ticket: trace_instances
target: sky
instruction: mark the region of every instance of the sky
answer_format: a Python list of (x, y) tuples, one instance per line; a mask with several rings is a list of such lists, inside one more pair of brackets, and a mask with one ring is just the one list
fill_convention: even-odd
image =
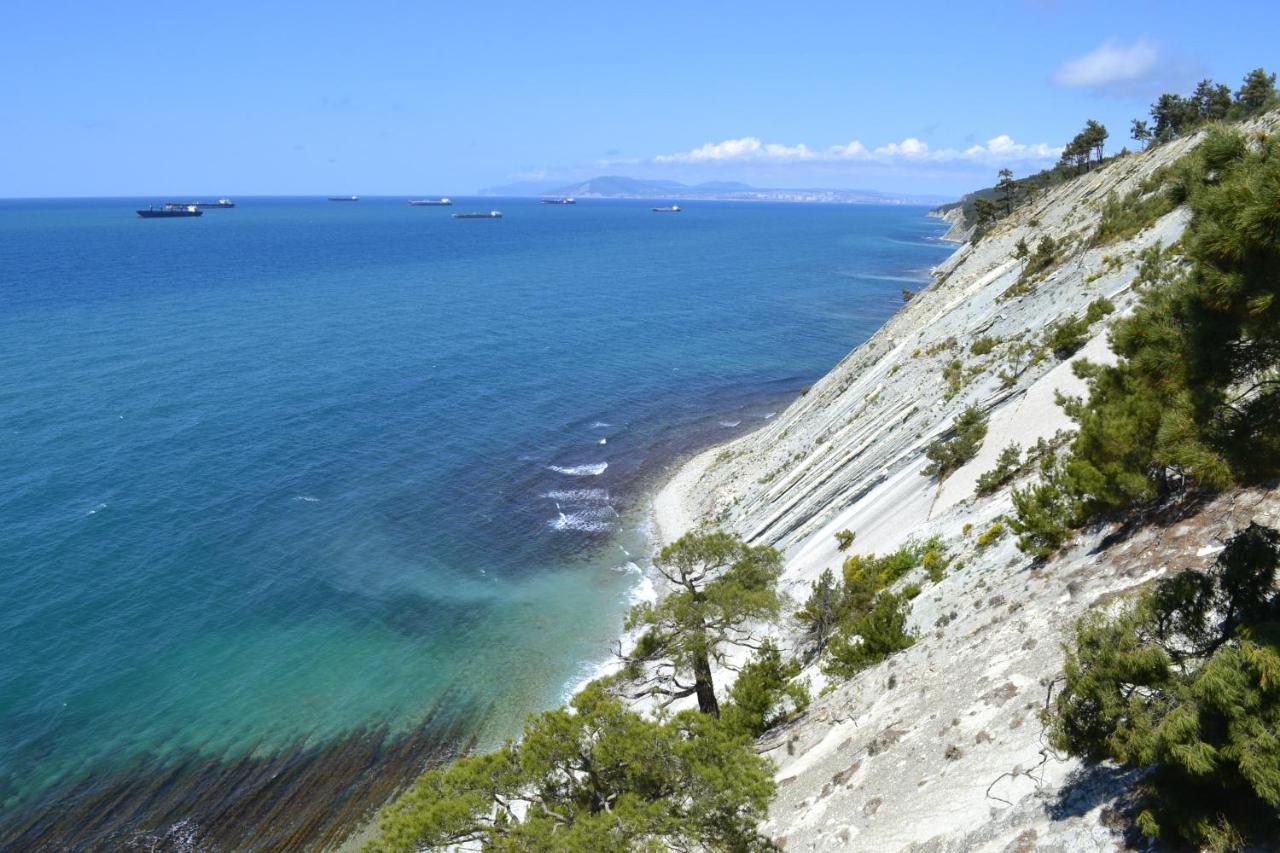
[(1204, 76), (1236, 86), (1250, 67), (1280, 68), (1280, 3), (1012, 0), (1003, 3), (705, 2), (592, 3), (528, 2), (268, 2), (166, 3), (11, 0), (0, 7), (0, 197), (350, 194), (464, 194), (521, 180), (563, 184), (605, 173), (685, 181), (736, 180), (766, 187), (827, 187), (948, 196), (990, 183), (1001, 166), (1025, 175), (1055, 161), (1060, 147), (1092, 117), (1110, 128), (1112, 150), (1129, 143), (1128, 127), (1161, 91), (1188, 91)]

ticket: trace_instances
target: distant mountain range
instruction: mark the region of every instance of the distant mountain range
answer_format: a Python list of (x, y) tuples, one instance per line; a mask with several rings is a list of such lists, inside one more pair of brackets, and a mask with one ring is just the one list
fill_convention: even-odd
[(649, 180), (620, 176), (603, 176), (567, 185), (551, 182), (526, 181), (482, 189), (479, 194), (491, 196), (550, 196), (584, 198), (615, 198), (709, 200), (746, 200), (876, 204), (935, 204), (954, 200), (948, 197), (903, 195), (870, 190), (805, 188), (795, 189), (759, 188), (740, 182), (713, 181), (692, 185), (670, 180)]

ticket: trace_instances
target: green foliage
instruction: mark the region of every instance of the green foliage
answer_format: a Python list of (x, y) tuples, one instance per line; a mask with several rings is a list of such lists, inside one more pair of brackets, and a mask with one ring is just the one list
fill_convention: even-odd
[(1003, 167), (998, 174), (999, 179), (995, 188), (997, 194), (1004, 209), (1004, 215), (1008, 215), (1012, 212), (1018, 193), (1018, 184), (1013, 178), (1012, 170)]
[(991, 336), (982, 336), (973, 342), (970, 349), (971, 354), (978, 356), (983, 356), (988, 354), (994, 350), (1000, 343), (999, 339)]
[(844, 585), (836, 579), (831, 569), (824, 569), (818, 580), (812, 583), (810, 595), (803, 606), (796, 614), (796, 619), (804, 631), (804, 641), (814, 655), (821, 654), (834, 631), (844, 611)]
[(1246, 75), (1240, 88), (1236, 93), (1235, 101), (1240, 117), (1247, 117), (1258, 114), (1277, 105), (1276, 73), (1267, 74), (1266, 70), (1259, 67), (1252, 70)]
[(1163, 250), (1143, 257), (1141, 303), (1135, 313), (1112, 324), (1111, 344), (1119, 360), (1114, 366), (1077, 365), (1077, 372), (1091, 381), (1088, 401), (1069, 401), (1068, 411), (1080, 424), (1068, 457), (1041, 486), (1014, 494), (1022, 543), (1042, 557), (1066, 539), (1063, 525), (1072, 526), (1192, 487), (1211, 490), (1280, 476), (1280, 142), (1272, 136), (1250, 145), (1236, 132), (1211, 131), (1175, 181), (1193, 215), (1182, 242), (1188, 265), (1185, 274), (1175, 275)]
[(1091, 245), (1098, 246), (1132, 238), (1175, 208), (1176, 202), (1172, 194), (1162, 189), (1152, 193), (1139, 188), (1119, 197), (1113, 191), (1103, 202), (1099, 223), (1091, 239)]
[(902, 298), (904, 303), (908, 302), (916, 295), (914, 291), (904, 287), (905, 288), (901, 288), (901, 292)]
[(1202, 80), (1190, 96), (1168, 93), (1162, 94), (1150, 109), (1154, 125), (1149, 134), (1157, 142), (1165, 142), (1189, 134), (1209, 122), (1246, 119), (1277, 106), (1276, 74), (1269, 74), (1260, 67), (1248, 72), (1233, 99), (1229, 87), (1208, 79)]
[(430, 770), (382, 813), (379, 837), (365, 848), (370, 853), (438, 849), (469, 843), (485, 850), (621, 851), (694, 848), (721, 851), (763, 851), (771, 848), (757, 830), (775, 790), (770, 763), (753, 752), (750, 740), (706, 715), (686, 711), (663, 723), (643, 718), (597, 687), (589, 687), (573, 699), (572, 711), (562, 708), (531, 718), (520, 741), (490, 753), (465, 757), (446, 767)]
[(1019, 536), (1018, 547), (1023, 551), (1041, 559), (1047, 558), (1065, 543), (1082, 521), (1080, 501), (1071, 485), (1065, 464), (1051, 452), (1041, 459), (1041, 480), (1022, 489), (1014, 488), (1011, 494), (1016, 515), (1009, 519), (1009, 528)]
[(671, 584), (671, 591), (657, 602), (637, 605), (628, 616), (626, 629), (643, 631), (639, 649), (631, 655), (631, 661), (654, 665), (655, 674), (646, 685), (646, 692), (672, 699), (697, 694), (701, 711), (717, 716), (719, 712), (710, 666), (712, 660), (722, 663), (726, 647), (741, 644), (743, 625), (775, 616), (779, 606), (775, 583), (781, 572), (781, 557), (772, 547), (752, 547), (726, 533), (689, 533), (661, 550), (654, 567)]
[(1005, 447), (1001, 452), (997, 459), (995, 468), (979, 476), (976, 486), (976, 494), (980, 496), (989, 495), (1014, 479), (1020, 471), (1022, 463), (1020, 446), (1015, 442)]
[(730, 701), (722, 715), (722, 721), (730, 730), (755, 738), (791, 714), (802, 710), (808, 706), (810, 698), (807, 682), (795, 681), (802, 667), (797, 661), (784, 662), (778, 649), (767, 640), (747, 665), (742, 668), (729, 693)]
[(1052, 707), (1050, 736), (1054, 746), (1093, 761), (1109, 760), (1149, 770), (1141, 785), (1143, 799), (1137, 824), (1144, 833), (1167, 843), (1183, 842), (1213, 850), (1239, 849), (1249, 843), (1271, 843), (1280, 834), (1280, 608), (1274, 589), (1280, 553), (1280, 533), (1253, 524), (1230, 539), (1211, 572), (1188, 571), (1166, 579), (1112, 619), (1097, 614), (1080, 622), (1065, 665), (1065, 686)]
[(1059, 261), (1059, 252), (1066, 247), (1058, 242), (1049, 235), (1043, 235), (1037, 244), (1035, 250), (1028, 255), (1018, 280), (1000, 295), (1000, 299), (1007, 299), (1029, 293), (1034, 282)]
[(1006, 530), (1002, 522), (996, 521), (983, 533), (978, 536), (976, 542), (977, 546), (980, 550), (984, 549), (997, 542), (1004, 536)]
[(851, 547), (857, 535), (851, 530), (845, 529), (836, 532), (834, 535), (837, 542), (837, 547), (839, 551), (846, 551)]
[(915, 640), (906, 630), (906, 620), (910, 610), (910, 602), (907, 596), (886, 592), (880, 594), (869, 609), (853, 617), (829, 644), (823, 670), (830, 675), (848, 677), (883, 660), (891, 654), (909, 647)]
[(887, 555), (850, 555), (842, 565), (842, 582), (837, 582), (828, 570), (813, 586), (813, 593), (802, 612), (808, 614), (803, 622), (810, 637), (818, 633), (815, 614), (822, 614), (827, 620), (819, 624), (835, 627), (827, 630), (822, 667), (827, 673), (846, 676), (878, 662), (894, 652), (909, 646), (913, 640), (905, 631), (905, 620), (910, 609), (910, 600), (920, 593), (919, 585), (911, 584), (898, 595), (886, 592), (887, 588), (916, 568), (923, 568), (934, 582), (941, 580), (950, 561), (940, 536), (924, 540), (913, 540), (898, 550)]
[(932, 442), (926, 449), (926, 455), (930, 462), (921, 472), (927, 476), (935, 476), (941, 481), (977, 455), (987, 431), (987, 416), (978, 406), (972, 405), (963, 411), (953, 424), (953, 428), (949, 437)]
[(962, 387), (964, 375), (963, 362), (959, 359), (953, 359), (945, 365), (942, 372), (943, 379), (947, 384), (947, 390), (945, 394), (945, 399), (949, 400), (958, 394)]
[(1098, 163), (1103, 162), (1103, 150), (1108, 133), (1105, 127), (1095, 120), (1090, 119), (1083, 130), (1072, 139), (1064, 148), (1060, 165), (1079, 171), (1088, 171), (1093, 163), (1095, 153)]
[(1104, 317), (1114, 312), (1114, 305), (1105, 298), (1099, 298), (1088, 304), (1084, 317), (1072, 317), (1055, 323), (1046, 330), (1045, 344), (1059, 360), (1068, 358), (1080, 349), (1088, 340), (1091, 326)]

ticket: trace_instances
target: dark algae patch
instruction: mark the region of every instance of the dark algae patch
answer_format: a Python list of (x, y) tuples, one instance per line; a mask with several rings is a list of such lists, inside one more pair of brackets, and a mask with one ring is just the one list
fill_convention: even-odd
[(473, 734), (486, 711), (473, 706), (448, 709), (438, 706), (411, 731), (395, 733), (385, 726), (357, 729), (324, 743), (310, 744), (301, 739), (274, 751), (220, 756), (192, 751), (163, 756), (146, 754), (116, 769), (95, 769), (46, 789), (0, 817), (0, 850), (291, 851), (332, 848), (424, 768), (450, 761), (474, 746)]

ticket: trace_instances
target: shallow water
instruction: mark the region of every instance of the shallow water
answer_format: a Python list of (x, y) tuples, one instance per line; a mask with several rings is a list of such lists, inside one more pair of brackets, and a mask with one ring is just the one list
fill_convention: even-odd
[(146, 757), (267, 755), (298, 742), (320, 745), (367, 726), (413, 729), (442, 702), (469, 710), (448, 737), (485, 743), (513, 733), (528, 710), (549, 706), (608, 652), (646, 557), (643, 488), (679, 452), (754, 428), (877, 328), (901, 303), (900, 291), (950, 251), (922, 208), (691, 202), (680, 216), (651, 216), (648, 203), (586, 200), (571, 208), (502, 199), (503, 220), (453, 221), (450, 208), (409, 208), (399, 200), (241, 199), (239, 207), (190, 220), (136, 220), (131, 208), (156, 200), (0, 202), (0, 730), (0, 814), (14, 815), (40, 791), (91, 772), (99, 780)]

